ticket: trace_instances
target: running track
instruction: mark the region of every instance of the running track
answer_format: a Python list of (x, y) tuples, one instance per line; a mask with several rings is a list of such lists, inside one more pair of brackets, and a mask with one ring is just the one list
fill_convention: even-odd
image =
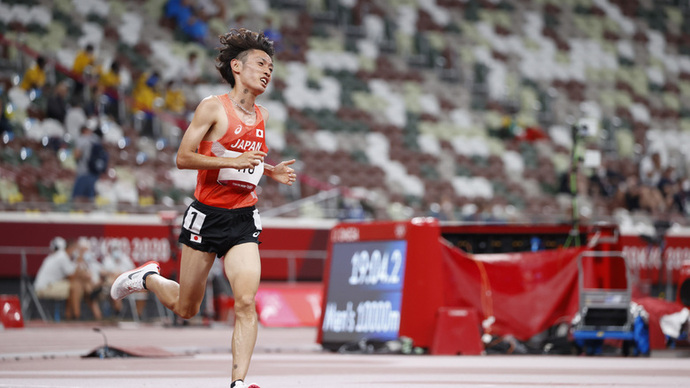
[[(690, 387), (690, 358), (682, 351), (657, 351), (649, 358), (554, 356), (451, 356), (347, 355), (325, 352), (315, 342), (316, 330), (312, 328), (262, 328), (248, 378), (266, 388), (312, 387), (327, 388), (352, 387), (591, 387)], [(231, 358), (229, 351), (231, 328), (227, 324), (208, 327), (164, 327), (159, 324), (143, 324), (125, 323), (100, 326), (110, 345), (115, 347), (172, 353), (172, 357), (152, 357), (97, 359), (80, 357), (103, 344), (103, 336), (92, 330), (94, 324), (77, 323), (56, 325), (30, 324), (26, 328), (0, 330), (0, 387), (80, 387), (97, 388), (150, 387), (228, 387)]]

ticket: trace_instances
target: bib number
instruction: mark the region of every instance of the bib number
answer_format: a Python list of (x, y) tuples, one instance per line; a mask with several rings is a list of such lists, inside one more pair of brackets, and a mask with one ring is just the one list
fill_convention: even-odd
[[(219, 169), (218, 183), (225, 186), (230, 186), (248, 191), (255, 189), (263, 175), (264, 169), (264, 163), (260, 162), (258, 165), (251, 168), (240, 169), (228, 168)], [(220, 157), (238, 157), (241, 153), (234, 151), (225, 150), (224, 154)]]
[(190, 206), (184, 217), (182, 225), (184, 228), (194, 233), (199, 234), (204, 223), (206, 215), (198, 210)]

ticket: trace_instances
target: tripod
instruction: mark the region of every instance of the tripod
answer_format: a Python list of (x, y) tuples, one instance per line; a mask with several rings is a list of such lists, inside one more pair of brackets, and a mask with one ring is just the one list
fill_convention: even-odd
[(571, 153), (571, 166), (569, 174), (569, 185), (571, 197), (571, 218), (571, 228), (563, 248), (567, 248), (570, 247), (571, 242), (574, 242), (574, 247), (579, 247), (581, 243), (580, 238), (579, 225), (580, 227), (579, 216), (579, 212), (577, 196), (577, 175), (579, 171), (579, 164), (582, 160), (582, 159), (578, 152), (579, 141), (581, 137), (582, 131), (579, 124), (573, 124), (571, 127), (571, 132), (573, 143)]
[(30, 302), (34, 303), (41, 318), (44, 322), (48, 320), (28, 275), (26, 253), (23, 248), (21, 251), (21, 263), (20, 286), (20, 296), (22, 312), (22, 315), (28, 319), (29, 317), (28, 313), (29, 313)]

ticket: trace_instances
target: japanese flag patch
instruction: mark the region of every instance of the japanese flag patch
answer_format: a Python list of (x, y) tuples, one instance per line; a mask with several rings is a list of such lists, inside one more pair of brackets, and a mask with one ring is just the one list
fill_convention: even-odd
[(192, 233), (190, 233), (190, 241), (197, 243), (201, 243), (202, 241), (202, 237), (199, 235)]

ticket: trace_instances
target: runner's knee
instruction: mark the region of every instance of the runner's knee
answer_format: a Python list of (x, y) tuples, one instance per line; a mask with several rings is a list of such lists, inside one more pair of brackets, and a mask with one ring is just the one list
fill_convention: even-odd
[(248, 295), (244, 296), (235, 296), (235, 309), (236, 313), (247, 313), (255, 311), (255, 299), (253, 295)]
[(199, 304), (194, 305), (192, 304), (183, 304), (185, 305), (180, 304), (176, 312), (181, 318), (186, 319), (190, 319), (196, 315), (199, 312), (200, 306)]

